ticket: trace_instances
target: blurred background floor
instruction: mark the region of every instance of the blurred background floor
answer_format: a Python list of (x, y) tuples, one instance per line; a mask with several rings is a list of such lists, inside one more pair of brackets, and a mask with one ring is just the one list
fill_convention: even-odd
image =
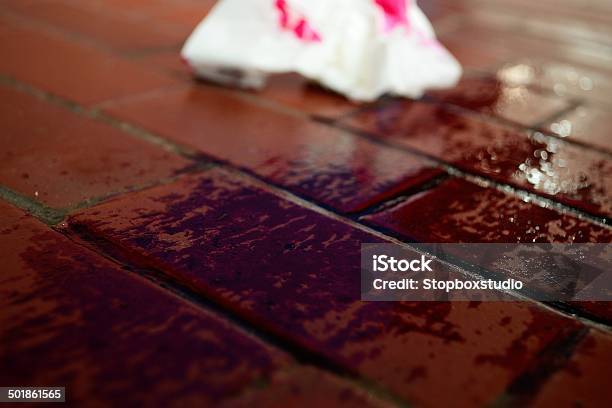
[(5, 263), (0, 279), (0, 383), (7, 385), (66, 385), (69, 400), (76, 403), (278, 405), (403, 406), (537, 405), (610, 406), (612, 397), (607, 389), (612, 353), (612, 306), (606, 302), (542, 304), (534, 301), (499, 303), (366, 303), (358, 301), (360, 243), (399, 240), (407, 242), (611, 242), (612, 205), (612, 2), (581, 0), (421, 0), (419, 4), (435, 26), (440, 39), (466, 68), (457, 88), (430, 92), (418, 102), (388, 98), (361, 107), (292, 75), (279, 76), (261, 93), (242, 92), (194, 81), (178, 56), (183, 42), (215, 1), (195, 0), (0, 0), (0, 251)]

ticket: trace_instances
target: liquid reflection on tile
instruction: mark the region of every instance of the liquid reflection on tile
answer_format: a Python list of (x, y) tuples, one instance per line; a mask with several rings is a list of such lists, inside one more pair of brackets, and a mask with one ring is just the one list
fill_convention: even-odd
[(0, 282), (0, 360), (2, 364), (0, 383), (18, 385), (65, 385), (71, 403), (77, 406), (192, 406), (210, 406), (238, 393), (245, 387), (294, 362), (289, 356), (253, 337), (211, 312), (195, 307), (146, 280), (126, 271), (107, 259), (88, 250), (4, 202), (0, 202), (0, 247), (3, 255)]
[(561, 137), (576, 141), (612, 152), (612, 120), (611, 118), (612, 112), (606, 110), (593, 107), (581, 106), (551, 121), (543, 127), (547, 130)]
[(487, 122), (477, 118), (465, 116), (440, 107), (422, 103), (406, 101), (394, 101), (362, 112), (343, 121), (342, 125), (366, 131), (377, 136), (422, 152), (468, 171), (552, 197), (558, 201), (597, 215), (609, 217), (612, 213), (612, 163), (607, 155), (580, 147), (540, 133), (530, 134)]
[(535, 132), (530, 138), (532, 147), (532, 157), (526, 157), (512, 177), (516, 184), (526, 186), (536, 191), (556, 198), (560, 201), (598, 215), (609, 217), (612, 210), (612, 161), (606, 155), (596, 152), (588, 151), (555, 138), (547, 136), (539, 132)]
[[(435, 188), (414, 196), (392, 208), (363, 218), (367, 222), (384, 228), (403, 238), (418, 242), (441, 243), (449, 242), (468, 243), (579, 243), (597, 242), (604, 243), (612, 241), (612, 230), (552, 209), (544, 208), (513, 195), (488, 187), (484, 187), (461, 179), (453, 178), (442, 183)], [(423, 218), (429, 222), (423, 223)]]
[(398, 192), (421, 183), (442, 172), (430, 162), (406, 152), (380, 145), (332, 127), (314, 122), (304, 117), (269, 109), (241, 98), (226, 90), (213, 87), (202, 86), (194, 89), (182, 89), (109, 107), (112, 114), (136, 123), (174, 141), (187, 144), (214, 158), (251, 171), (275, 184), (281, 185), (296, 193), (343, 212), (358, 211), (392, 196)]
[(531, 60), (523, 60), (504, 65), (496, 74), (499, 79), (513, 85), (534, 85), (551, 90), (557, 95), (567, 97), (579, 97), (594, 101), (611, 106), (610, 96), (612, 89), (612, 80), (601, 72), (560, 62)]
[(524, 126), (534, 126), (562, 111), (569, 106), (569, 102), (563, 98), (549, 95), (539, 92), (522, 85), (513, 85), (494, 77), (468, 77), (462, 79), (458, 85), (453, 89), (434, 91), (427, 93), (431, 98), (464, 108), (496, 116)]
[(71, 226), (86, 230), (123, 248), (127, 254), (157, 268), (203, 295), (220, 303), (260, 327), (265, 327), (297, 345), (317, 352), (337, 364), (342, 364), (417, 406), (480, 406), (489, 404), (552, 343), (580, 328), (580, 324), (528, 302), (361, 302), (359, 265), (361, 242), (379, 243), (380, 238), (282, 199), (238, 176), (219, 170), (211, 170), (201, 175), (193, 176), (83, 211), (68, 222)]

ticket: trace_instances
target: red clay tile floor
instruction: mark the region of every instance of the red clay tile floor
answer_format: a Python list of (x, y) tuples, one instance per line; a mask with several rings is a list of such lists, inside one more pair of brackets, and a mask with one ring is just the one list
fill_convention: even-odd
[(436, 27), (441, 40), (465, 66), (465, 76), (456, 88), (429, 92), (418, 101), (387, 98), (361, 107), (293, 75), (279, 75), (259, 94), (194, 81), (180, 63), (178, 53), (185, 38), (215, 2), (200, 0), (0, 0), (0, 255), (0, 386), (66, 386), (68, 402), (77, 405), (159, 406), (459, 406), (612, 406), (612, 304), (601, 302), (360, 302), (358, 262), (361, 242), (612, 242), (612, 4), (606, 0), (431, 0), (418, 1)]

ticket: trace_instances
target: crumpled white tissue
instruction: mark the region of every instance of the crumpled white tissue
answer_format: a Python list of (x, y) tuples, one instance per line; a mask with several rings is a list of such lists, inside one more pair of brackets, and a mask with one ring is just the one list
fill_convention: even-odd
[(196, 75), (214, 81), (242, 87), (259, 89), (264, 86), (269, 75), (279, 73), (296, 72), (355, 101), (372, 101), (385, 94), (419, 99), (426, 89), (452, 87), (457, 83), (462, 71), (458, 62), (436, 39), (433, 28), (414, 0), (220, 0), (187, 40), (181, 55)]

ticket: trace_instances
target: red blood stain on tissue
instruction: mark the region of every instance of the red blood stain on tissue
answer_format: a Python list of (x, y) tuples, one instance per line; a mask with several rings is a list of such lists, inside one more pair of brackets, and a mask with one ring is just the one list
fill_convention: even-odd
[(275, 0), (275, 6), (279, 13), (279, 24), (283, 29), (292, 31), (296, 37), (305, 42), (321, 42), (321, 37), (311, 26), (304, 16), (299, 16), (295, 19), (295, 13), (289, 7), (286, 0)]
[(407, 7), (409, 3), (409, 0), (375, 0), (375, 3), (384, 11), (385, 17), (385, 31), (390, 31), (399, 26), (405, 26), (409, 29), (409, 21), (407, 15)]
[(408, 9), (410, 5), (410, 0), (374, 0), (377, 5), (381, 8), (384, 13), (385, 21), (385, 32), (391, 32), (397, 27), (404, 27), (408, 33), (413, 33), (417, 38), (420, 45), (430, 48), (434, 48), (439, 50), (443, 48), (435, 38), (430, 38), (423, 32), (417, 28), (413, 29), (413, 28), (408, 17)]

